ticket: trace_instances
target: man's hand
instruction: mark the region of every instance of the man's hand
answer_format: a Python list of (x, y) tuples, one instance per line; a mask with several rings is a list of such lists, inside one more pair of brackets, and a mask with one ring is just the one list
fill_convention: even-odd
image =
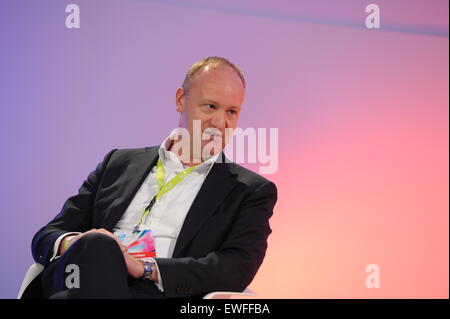
[(132, 256), (125, 252), (124, 255), (125, 260), (127, 267), (129, 275), (133, 277), (134, 278), (139, 278), (143, 276), (144, 274), (144, 267), (143, 263), (136, 258)]

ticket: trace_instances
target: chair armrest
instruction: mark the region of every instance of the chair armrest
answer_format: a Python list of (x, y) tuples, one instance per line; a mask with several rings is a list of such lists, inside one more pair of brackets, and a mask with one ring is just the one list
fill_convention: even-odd
[(228, 299), (232, 296), (234, 295), (247, 296), (256, 296), (256, 293), (251, 290), (248, 288), (241, 292), (220, 291), (218, 291), (209, 293), (202, 298), (205, 299)]
[(16, 299), (20, 299), (24, 291), (34, 278), (35, 278), (43, 271), (44, 267), (42, 264), (36, 263), (31, 265), (26, 273), (24, 278), (23, 280)]

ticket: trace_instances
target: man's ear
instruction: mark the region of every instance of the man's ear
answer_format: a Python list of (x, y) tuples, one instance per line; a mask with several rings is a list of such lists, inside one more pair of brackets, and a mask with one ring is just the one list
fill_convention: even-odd
[(178, 112), (182, 112), (184, 111), (185, 95), (184, 89), (180, 87), (180, 88), (177, 89), (176, 94), (176, 111)]

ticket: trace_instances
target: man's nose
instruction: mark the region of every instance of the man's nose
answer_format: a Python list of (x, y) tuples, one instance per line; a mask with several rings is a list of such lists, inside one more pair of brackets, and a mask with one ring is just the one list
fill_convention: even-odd
[(214, 116), (210, 121), (211, 126), (217, 129), (221, 132), (223, 132), (226, 126), (226, 120), (225, 116), (221, 115), (216, 115), (218, 116)]

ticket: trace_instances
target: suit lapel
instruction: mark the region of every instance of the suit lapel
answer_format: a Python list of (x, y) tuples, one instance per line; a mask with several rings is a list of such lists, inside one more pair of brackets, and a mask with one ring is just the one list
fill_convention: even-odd
[(192, 239), (204, 223), (214, 212), (227, 195), (237, 183), (236, 179), (233, 178), (234, 172), (226, 161), (228, 161), (222, 152), (218, 159), (219, 160), (222, 156), (222, 162), (217, 162), (212, 166), (211, 170), (205, 180), (189, 210), (179, 234), (173, 254), (173, 257), (178, 257), (182, 251)]
[(159, 154), (158, 155), (159, 146), (155, 146), (131, 159), (130, 163), (122, 175), (123, 180), (119, 183), (123, 188), (120, 189), (120, 196), (114, 200), (110, 207), (110, 209), (104, 219), (104, 228), (111, 231), (125, 212), (137, 192), (147, 176), (149, 175), (151, 170), (156, 164)]

